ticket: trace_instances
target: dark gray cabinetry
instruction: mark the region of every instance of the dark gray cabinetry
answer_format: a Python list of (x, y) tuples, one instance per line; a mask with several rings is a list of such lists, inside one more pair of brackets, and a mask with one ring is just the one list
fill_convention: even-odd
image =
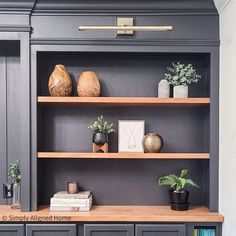
[(4, 224), (0, 225), (0, 236), (24, 236), (24, 225), (22, 224)]
[(26, 236), (76, 236), (76, 224), (29, 224), (27, 225), (26, 226)]
[(165, 224), (161, 225), (136, 225), (136, 236), (185, 236), (185, 225), (181, 224)]
[(85, 224), (84, 227), (84, 236), (134, 236), (134, 225), (132, 224), (91, 224)]

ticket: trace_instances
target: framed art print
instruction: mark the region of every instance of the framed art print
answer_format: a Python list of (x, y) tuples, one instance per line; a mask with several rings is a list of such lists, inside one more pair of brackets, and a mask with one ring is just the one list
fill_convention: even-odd
[(142, 142), (145, 132), (145, 121), (143, 120), (119, 120), (118, 123), (118, 151), (121, 152), (144, 152), (143, 149)]

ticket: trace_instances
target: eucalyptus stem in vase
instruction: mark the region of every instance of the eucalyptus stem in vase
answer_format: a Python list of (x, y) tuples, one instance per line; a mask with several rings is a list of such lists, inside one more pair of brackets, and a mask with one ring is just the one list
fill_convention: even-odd
[(179, 62), (176, 63), (178, 64), (172, 63), (172, 66), (167, 68), (167, 69), (169, 73), (166, 73), (164, 77), (169, 83), (171, 85), (174, 87), (174, 93), (173, 91), (174, 98), (187, 98), (188, 96), (188, 86), (192, 84), (196, 84), (199, 80), (201, 76), (197, 74), (197, 72), (195, 68), (193, 68), (192, 64), (187, 64), (189, 65), (182, 64)]
[(13, 188), (13, 199), (11, 207), (15, 209), (20, 209), (21, 207), (21, 198), (20, 200), (21, 184), (20, 186), (21, 177), (20, 164), (18, 159), (10, 164), (9, 171), (8, 175), (12, 182)]

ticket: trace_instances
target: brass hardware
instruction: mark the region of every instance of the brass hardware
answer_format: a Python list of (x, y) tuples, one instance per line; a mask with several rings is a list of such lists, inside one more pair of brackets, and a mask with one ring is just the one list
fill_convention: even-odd
[[(134, 22), (133, 18), (117, 18), (117, 26), (120, 27), (133, 27)], [(125, 29), (127, 30), (117, 30), (117, 35), (133, 35), (133, 30), (129, 30)]]
[(94, 30), (115, 30), (117, 31), (117, 35), (133, 35), (133, 31), (169, 31), (173, 30), (173, 26), (133, 26), (133, 18), (117, 18), (117, 26), (79, 26), (79, 30), (81, 31)]

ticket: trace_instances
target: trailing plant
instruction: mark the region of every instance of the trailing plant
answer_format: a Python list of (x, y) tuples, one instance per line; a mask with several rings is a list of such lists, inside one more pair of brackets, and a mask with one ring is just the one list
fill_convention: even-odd
[(186, 179), (185, 176), (187, 175), (188, 171), (187, 169), (182, 169), (179, 176), (174, 175), (174, 174), (163, 176), (159, 178), (158, 183), (159, 186), (163, 185), (167, 185), (171, 187), (175, 192), (182, 192), (184, 189), (186, 185), (191, 185), (191, 186), (199, 188), (199, 186), (194, 182), (190, 179)]
[(109, 134), (113, 132), (114, 132), (116, 131), (112, 128), (113, 126), (113, 124), (108, 124), (108, 123), (104, 118), (103, 116), (99, 116), (95, 122), (91, 125), (88, 128), (92, 130), (95, 133), (102, 133)]
[(15, 161), (10, 164), (9, 171), (8, 175), (13, 182), (15, 182), (19, 183), (21, 179), (21, 175), (20, 166), (19, 160), (17, 160)]
[(201, 76), (197, 74), (196, 69), (193, 68), (192, 64), (187, 64), (189, 65), (182, 64), (179, 62), (176, 63), (178, 64), (172, 63), (172, 66), (167, 68), (167, 69), (169, 72), (170, 73), (166, 73), (164, 77), (169, 83), (170, 84), (174, 86), (182, 85), (186, 86), (195, 83), (197, 83), (201, 77)]

